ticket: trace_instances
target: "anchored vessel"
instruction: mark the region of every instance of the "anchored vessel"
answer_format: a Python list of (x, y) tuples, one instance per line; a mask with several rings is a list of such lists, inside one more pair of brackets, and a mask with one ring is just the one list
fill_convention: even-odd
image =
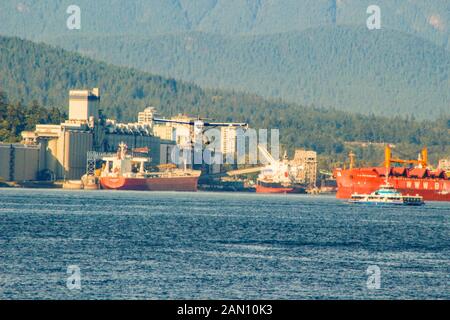
[[(427, 167), (427, 150), (423, 149), (421, 154), (418, 160), (407, 160), (393, 159), (391, 156), (391, 148), (388, 146), (385, 153), (385, 167), (377, 167), (353, 168), (353, 154), (351, 154), (351, 161), (349, 169), (343, 169), (339, 168), (334, 170), (334, 175), (336, 179), (338, 189), (337, 194), (337, 198), (344, 199), (350, 199), (353, 194), (369, 194), (379, 189), (387, 181), (391, 185), (402, 194), (409, 194), (418, 195), (429, 201), (450, 201), (450, 181), (445, 170), (433, 170)], [(393, 167), (393, 163), (414, 165), (410, 167)]]
[(381, 205), (408, 205), (417, 206), (424, 205), (423, 197), (417, 196), (403, 195), (390, 184), (386, 183), (377, 190), (369, 194), (363, 194), (353, 193), (349, 201), (351, 203), (361, 203)]
[(303, 185), (294, 183), (288, 176), (284, 178), (280, 178), (276, 176), (271, 173), (267, 174), (267, 170), (265, 174), (264, 172), (257, 178), (256, 188), (256, 192), (259, 193), (306, 193), (306, 187)]
[(297, 183), (295, 177), (299, 168), (293, 167), (288, 163), (286, 154), (282, 161), (275, 160), (265, 147), (259, 145), (258, 148), (264, 157), (268, 160), (269, 164), (261, 170), (261, 172), (257, 179), (256, 188), (256, 193), (306, 193), (306, 186), (301, 184)]
[(105, 189), (132, 190), (163, 191), (197, 191), (198, 180), (202, 171), (190, 170), (184, 170), (176, 168), (166, 168), (166, 170), (155, 172), (151, 172), (145, 171), (145, 165), (150, 159), (146, 157), (137, 157), (127, 154), (127, 147), (124, 143), (120, 143), (116, 157), (104, 157), (102, 160), (106, 163), (99, 178), (101, 187)]

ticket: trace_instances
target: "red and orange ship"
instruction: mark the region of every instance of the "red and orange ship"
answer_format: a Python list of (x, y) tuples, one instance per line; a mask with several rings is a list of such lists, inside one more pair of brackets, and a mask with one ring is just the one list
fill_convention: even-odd
[[(380, 188), (380, 186), (386, 182), (386, 175), (388, 175), (388, 182), (404, 195), (418, 195), (429, 201), (450, 201), (450, 180), (445, 170), (438, 169), (434, 170), (428, 168), (428, 157), (426, 148), (422, 150), (418, 160), (405, 160), (392, 158), (391, 153), (391, 148), (387, 145), (385, 153), (385, 166), (378, 167), (353, 168), (354, 162), (354, 154), (350, 153), (350, 168), (346, 169), (338, 168), (334, 170), (334, 176), (337, 182), (337, 198), (344, 199), (349, 199), (353, 193), (364, 194), (369, 194)], [(401, 164), (400, 168), (392, 164)]]

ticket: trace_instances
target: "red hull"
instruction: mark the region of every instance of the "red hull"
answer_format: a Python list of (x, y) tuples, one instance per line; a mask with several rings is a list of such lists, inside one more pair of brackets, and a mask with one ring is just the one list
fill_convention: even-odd
[(271, 186), (265, 186), (258, 184), (256, 186), (256, 193), (274, 193), (278, 194), (297, 193), (306, 193), (306, 191), (304, 188), (294, 187)]
[(119, 177), (117, 178), (107, 177), (100, 178), (100, 183), (103, 189), (126, 190), (158, 191), (180, 191), (193, 192), (197, 191), (198, 181), (198, 177), (186, 177), (164, 178), (129, 178)]
[[(383, 168), (361, 168), (359, 169), (350, 169), (348, 170), (336, 169), (334, 174), (336, 178), (338, 191), (336, 197), (342, 199), (349, 199), (353, 193), (368, 194), (377, 190), (381, 185), (385, 183), (385, 178), (384, 174), (380, 174)], [(450, 180), (443, 178), (437, 178), (429, 177), (419, 178), (404, 176), (397, 177), (391, 175), (388, 180), (398, 190), (405, 195), (421, 195), (425, 200), (432, 201), (450, 201)]]
[(294, 188), (287, 188), (281, 187), (277, 188), (261, 186), (262, 185), (257, 185), (256, 188), (256, 192), (259, 193), (283, 193), (281, 194), (288, 193), (292, 193), (294, 190)]

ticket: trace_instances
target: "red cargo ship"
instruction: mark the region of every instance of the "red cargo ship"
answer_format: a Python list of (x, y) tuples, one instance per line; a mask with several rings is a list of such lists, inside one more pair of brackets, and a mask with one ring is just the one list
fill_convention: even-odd
[(269, 165), (265, 166), (258, 177), (256, 185), (256, 193), (276, 193), (280, 194), (297, 193), (306, 193), (306, 187), (296, 182), (295, 176), (297, 175), (299, 168), (290, 166), (286, 153), (282, 161), (275, 160), (273, 157), (264, 146), (258, 145), (259, 150), (269, 163)]
[(123, 142), (120, 146), (116, 156), (103, 158), (106, 164), (103, 169), (99, 178), (101, 187), (104, 189), (129, 190), (164, 191), (197, 191), (198, 180), (202, 171), (190, 170), (182, 170), (174, 167), (160, 172), (147, 172), (144, 168), (145, 164), (150, 159), (146, 157), (134, 157), (127, 154), (127, 147)]
[(274, 183), (266, 182), (261, 180), (257, 180), (256, 188), (256, 192), (259, 193), (280, 193), (284, 194), (289, 193), (296, 193), (305, 194), (306, 192), (306, 187), (302, 185), (289, 184), (285, 185), (284, 185), (280, 183)]
[[(339, 168), (334, 170), (334, 175), (337, 182), (337, 198), (344, 199), (349, 199), (353, 193), (364, 194), (369, 194), (380, 188), (386, 181), (386, 174), (388, 174), (388, 182), (404, 195), (418, 195), (429, 201), (450, 201), (450, 180), (447, 174), (444, 170), (432, 170), (427, 168), (427, 153), (426, 149), (422, 150), (421, 155), (418, 160), (409, 160), (393, 159), (391, 156), (391, 148), (386, 146), (385, 167), (379, 167), (353, 168), (353, 154), (351, 154), (351, 161), (349, 169), (343, 169)], [(390, 166), (394, 163), (416, 165), (413, 167), (396, 167)]]
[(170, 177), (156, 176), (147, 176), (138, 178), (116, 177), (101, 177), (100, 180), (101, 187), (104, 189), (127, 190), (156, 191), (188, 191), (193, 192), (197, 191), (198, 176), (174, 176)]

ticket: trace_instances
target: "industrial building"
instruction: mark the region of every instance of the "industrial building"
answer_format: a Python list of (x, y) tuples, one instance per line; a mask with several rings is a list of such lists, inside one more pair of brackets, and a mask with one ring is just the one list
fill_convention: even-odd
[(303, 169), (298, 171), (296, 180), (309, 186), (316, 186), (317, 176), (317, 153), (313, 151), (306, 150), (300, 149), (295, 150), (294, 159), (290, 161), (291, 165)]
[(176, 129), (171, 126), (167, 125), (154, 125), (153, 130), (154, 135), (158, 137), (162, 140), (176, 141), (177, 140), (176, 135)]
[(234, 158), (237, 151), (237, 128), (235, 127), (221, 127), (221, 151), (224, 156), (230, 155)]
[(153, 107), (148, 107), (143, 111), (138, 113), (138, 122), (139, 124), (152, 126), (153, 124), (153, 120), (154, 116), (156, 113), (156, 109)]
[(37, 180), (38, 179), (75, 180), (80, 179), (86, 172), (88, 151), (109, 152), (116, 151), (119, 143), (124, 142), (130, 149), (139, 148), (148, 148), (152, 166), (169, 162), (171, 149), (175, 143), (169, 139), (163, 141), (153, 134), (151, 119), (153, 115), (154, 109), (150, 108), (139, 114), (137, 123), (118, 123), (114, 120), (99, 121), (100, 92), (98, 88), (90, 90), (72, 90), (69, 94), (69, 119), (62, 124), (42, 125), (37, 125), (35, 131), (22, 133), (23, 144), (2, 144), (0, 148), (0, 177), (9, 181)]

